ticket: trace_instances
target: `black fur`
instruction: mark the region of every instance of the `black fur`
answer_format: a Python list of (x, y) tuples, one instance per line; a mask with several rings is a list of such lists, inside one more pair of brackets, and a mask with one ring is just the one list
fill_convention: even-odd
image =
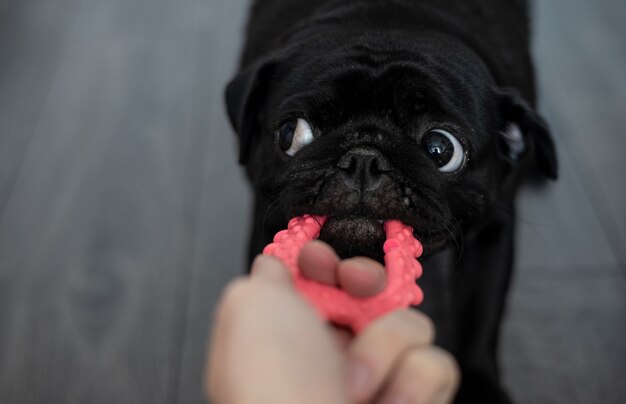
[[(423, 287), (427, 298), (421, 308), (433, 318), (438, 330), (437, 342), (457, 356), (464, 375), (457, 403), (505, 403), (510, 401), (500, 386), (496, 357), (499, 327), (511, 274), (514, 227), (514, 196), (521, 182), (533, 171), (554, 179), (557, 174), (555, 150), (545, 122), (535, 112), (534, 76), (528, 48), (529, 37), (526, 2), (511, 0), (320, 0), (316, 1), (260, 0), (253, 5), (240, 72), (228, 86), (226, 94), (228, 113), (240, 140), (240, 157), (256, 192), (250, 255), (258, 254), (276, 232), (284, 228), (289, 217), (305, 213), (330, 216), (321, 236), (343, 256), (366, 255), (381, 260), (382, 229), (377, 220), (398, 219), (412, 226), (425, 247)], [(468, 154), (462, 170), (448, 174), (440, 172), (419, 145), (424, 135), (436, 127), (456, 134)], [(302, 117), (311, 124), (316, 139), (291, 158), (277, 147), (274, 134), (283, 122)], [(368, 164), (376, 178), (354, 180), (346, 170), (356, 150), (359, 164)], [(522, 138), (503, 136), (513, 125), (521, 129)]]

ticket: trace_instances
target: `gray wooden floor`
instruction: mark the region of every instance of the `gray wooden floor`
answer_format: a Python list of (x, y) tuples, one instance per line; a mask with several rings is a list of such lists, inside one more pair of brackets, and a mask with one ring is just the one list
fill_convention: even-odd
[[(234, 141), (222, 107), (222, 88), (236, 65), (247, 0), (0, 0), (0, 403), (201, 403), (200, 384), (211, 312), (223, 284), (243, 270), (243, 255), (250, 195), (236, 163)], [(554, 0), (537, 2), (535, 47), (544, 111), (558, 138), (562, 177), (556, 185), (544, 190), (527, 190), (523, 195), (520, 215), (519, 266), (506, 325), (502, 354), (507, 383), (520, 403), (626, 403), (626, 202), (624, 156), (626, 149), (626, 3), (622, 0)]]

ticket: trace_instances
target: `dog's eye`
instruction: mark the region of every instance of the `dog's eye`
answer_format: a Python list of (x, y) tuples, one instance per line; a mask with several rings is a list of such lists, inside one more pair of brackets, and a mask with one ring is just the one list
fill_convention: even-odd
[(278, 145), (283, 152), (289, 156), (293, 156), (305, 146), (313, 141), (313, 134), (309, 124), (303, 119), (300, 118), (296, 120), (288, 122), (282, 125), (276, 134)]
[(465, 154), (462, 145), (453, 135), (446, 131), (440, 129), (436, 129), (429, 132), (422, 140), (422, 147), (438, 167), (439, 171), (447, 173), (451, 173), (457, 171), (462, 165), (465, 158)]

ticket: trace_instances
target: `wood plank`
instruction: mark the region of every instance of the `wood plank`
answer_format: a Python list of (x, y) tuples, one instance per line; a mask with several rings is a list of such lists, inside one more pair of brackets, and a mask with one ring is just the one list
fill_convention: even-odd
[(582, 275), (568, 276), (546, 270), (543, 275), (535, 274), (531, 277), (523, 273), (518, 274), (518, 283), (511, 296), (512, 300), (504, 336), (503, 351), (503, 372), (517, 403), (560, 403), (577, 404), (596, 403), (617, 404), (626, 402), (626, 386), (621, 377), (626, 371), (626, 343), (624, 292), (626, 288), (626, 282), (620, 269), (596, 268), (598, 276), (590, 270)]
[[(189, 246), (193, 245), (195, 222), (190, 214), (200, 197), (188, 176), (196, 171), (195, 162), (188, 159), (196, 144), (190, 144), (191, 116), (201, 108), (192, 103), (195, 89), (193, 60), (198, 44), (186, 36), (162, 35), (156, 40), (147, 32), (132, 37), (99, 31), (109, 23), (98, 24), (102, 2), (83, 3), (78, 11), (75, 29), (42, 111), (0, 225), (0, 250), (1, 292), (9, 314), (4, 316), (2, 356), (0, 360), (0, 402), (127, 403), (171, 403), (178, 379), (191, 273)], [(110, 4), (112, 16), (125, 15), (121, 4)]]
[[(518, 212), (517, 268), (521, 271), (539, 271), (546, 267), (566, 273), (573, 268), (584, 270), (597, 266), (605, 268), (616, 268), (619, 260), (611, 248), (603, 227), (597, 217), (584, 185), (579, 178), (574, 164), (567, 149), (562, 148), (559, 153), (560, 163), (560, 177), (557, 182), (548, 184), (542, 189), (526, 188), (520, 197)], [(555, 129), (558, 133), (558, 125), (553, 125)]]
[[(2, 58), (0, 65), (0, 224), (4, 219), (7, 205), (30, 142), (36, 130), (38, 119), (64, 51), (65, 39), (73, 21), (73, 14), (61, 12), (70, 3), (66, 1), (45, 1), (19, 2), (6, 0), (0, 4), (0, 54)], [(22, 272), (10, 270), (11, 263), (0, 256), (0, 348), (0, 358), (5, 357), (7, 352), (11, 350), (8, 328), (19, 314), (16, 302), (16, 286), (21, 282)], [(0, 382), (0, 402), (4, 402), (3, 398), (4, 383)]]
[[(541, 192), (527, 190), (521, 197), (518, 259), (519, 267), (513, 287), (509, 311), (504, 330), (502, 351), (504, 376), (517, 402), (550, 403), (623, 403), (626, 399), (626, 385), (617, 381), (616, 377), (625, 371), (623, 363), (614, 359), (626, 356), (626, 341), (624, 294), (626, 290), (623, 274), (623, 253), (619, 233), (625, 223), (622, 209), (616, 212), (624, 187), (616, 181), (625, 174), (622, 163), (615, 160), (626, 146), (626, 138), (618, 135), (625, 116), (618, 110), (623, 103), (623, 77), (616, 78), (616, 69), (623, 64), (624, 38), (610, 33), (622, 29), (615, 18), (624, 7), (624, 3), (615, 4), (608, 0), (593, 3), (575, 1), (535, 2), (536, 20), (535, 50), (543, 108), (557, 138), (561, 163), (561, 177), (558, 183)], [(609, 18), (608, 9), (615, 14)], [(600, 18), (598, 9), (605, 12)]]
[(185, 403), (204, 403), (202, 380), (206, 357), (206, 347), (214, 308), (223, 287), (229, 280), (244, 273), (246, 257), (246, 243), (249, 229), (250, 193), (242, 174), (242, 169), (237, 163), (236, 138), (226, 118), (223, 96), (225, 85), (235, 71), (236, 64), (241, 47), (242, 35), (248, 4), (248, 0), (230, 0), (217, 3), (215, 13), (229, 17), (224, 19), (211, 39), (213, 45), (198, 47), (195, 62), (198, 66), (194, 80), (198, 87), (194, 103), (200, 107), (194, 121), (199, 143), (202, 138), (209, 145), (196, 147), (201, 153), (190, 157), (203, 162), (200, 172), (202, 181), (198, 185), (201, 195), (197, 217), (197, 229), (193, 262), (193, 275), (180, 379), (180, 386), (176, 402)]
[(74, 14), (62, 12), (74, 2), (70, 0), (56, 0), (48, 1), (36, 0), (31, 2), (7, 1), (0, 4), (0, 53), (2, 57), (0, 65), (0, 149), (0, 213), (2, 213), (21, 166), (24, 155), (34, 131), (52, 80), (56, 72), (63, 54), (69, 29), (74, 21)]
[(536, 2), (537, 25), (536, 48), (540, 84), (544, 100), (552, 121), (559, 130), (560, 148), (568, 153), (574, 162), (574, 173), (581, 181), (596, 216), (601, 224), (609, 245), (622, 264), (626, 261), (626, 212), (623, 208), (626, 204), (626, 189), (624, 182), (626, 167), (623, 163), (623, 153), (626, 148), (626, 139), (623, 135), (626, 119), (623, 109), (626, 104), (626, 78), (623, 73), (626, 69), (626, 36), (617, 34), (624, 31), (621, 21), (626, 17), (626, 7), (622, 1), (602, 0), (591, 4), (583, 0)]

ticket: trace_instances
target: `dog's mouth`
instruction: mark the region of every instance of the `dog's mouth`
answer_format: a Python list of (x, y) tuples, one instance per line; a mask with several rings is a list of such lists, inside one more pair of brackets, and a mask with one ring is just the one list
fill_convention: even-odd
[[(383, 245), (386, 239), (384, 223), (392, 218), (378, 219), (370, 217), (351, 215), (328, 216), (320, 232), (319, 239), (329, 244), (336, 252), (340, 258), (344, 259), (357, 256), (363, 256), (371, 258), (383, 263), (384, 259)], [(443, 248), (451, 239), (456, 243), (456, 239), (451, 230), (441, 229), (420, 229), (414, 228), (413, 236), (422, 242), (425, 249), (424, 254), (429, 255)], [(400, 220), (404, 223), (413, 227), (411, 223)]]
[(347, 258), (355, 256), (366, 256), (382, 262), (384, 257), (383, 246), (385, 239), (384, 220), (376, 219), (360, 216), (330, 216), (325, 223), (318, 238), (332, 246), (341, 258)]

